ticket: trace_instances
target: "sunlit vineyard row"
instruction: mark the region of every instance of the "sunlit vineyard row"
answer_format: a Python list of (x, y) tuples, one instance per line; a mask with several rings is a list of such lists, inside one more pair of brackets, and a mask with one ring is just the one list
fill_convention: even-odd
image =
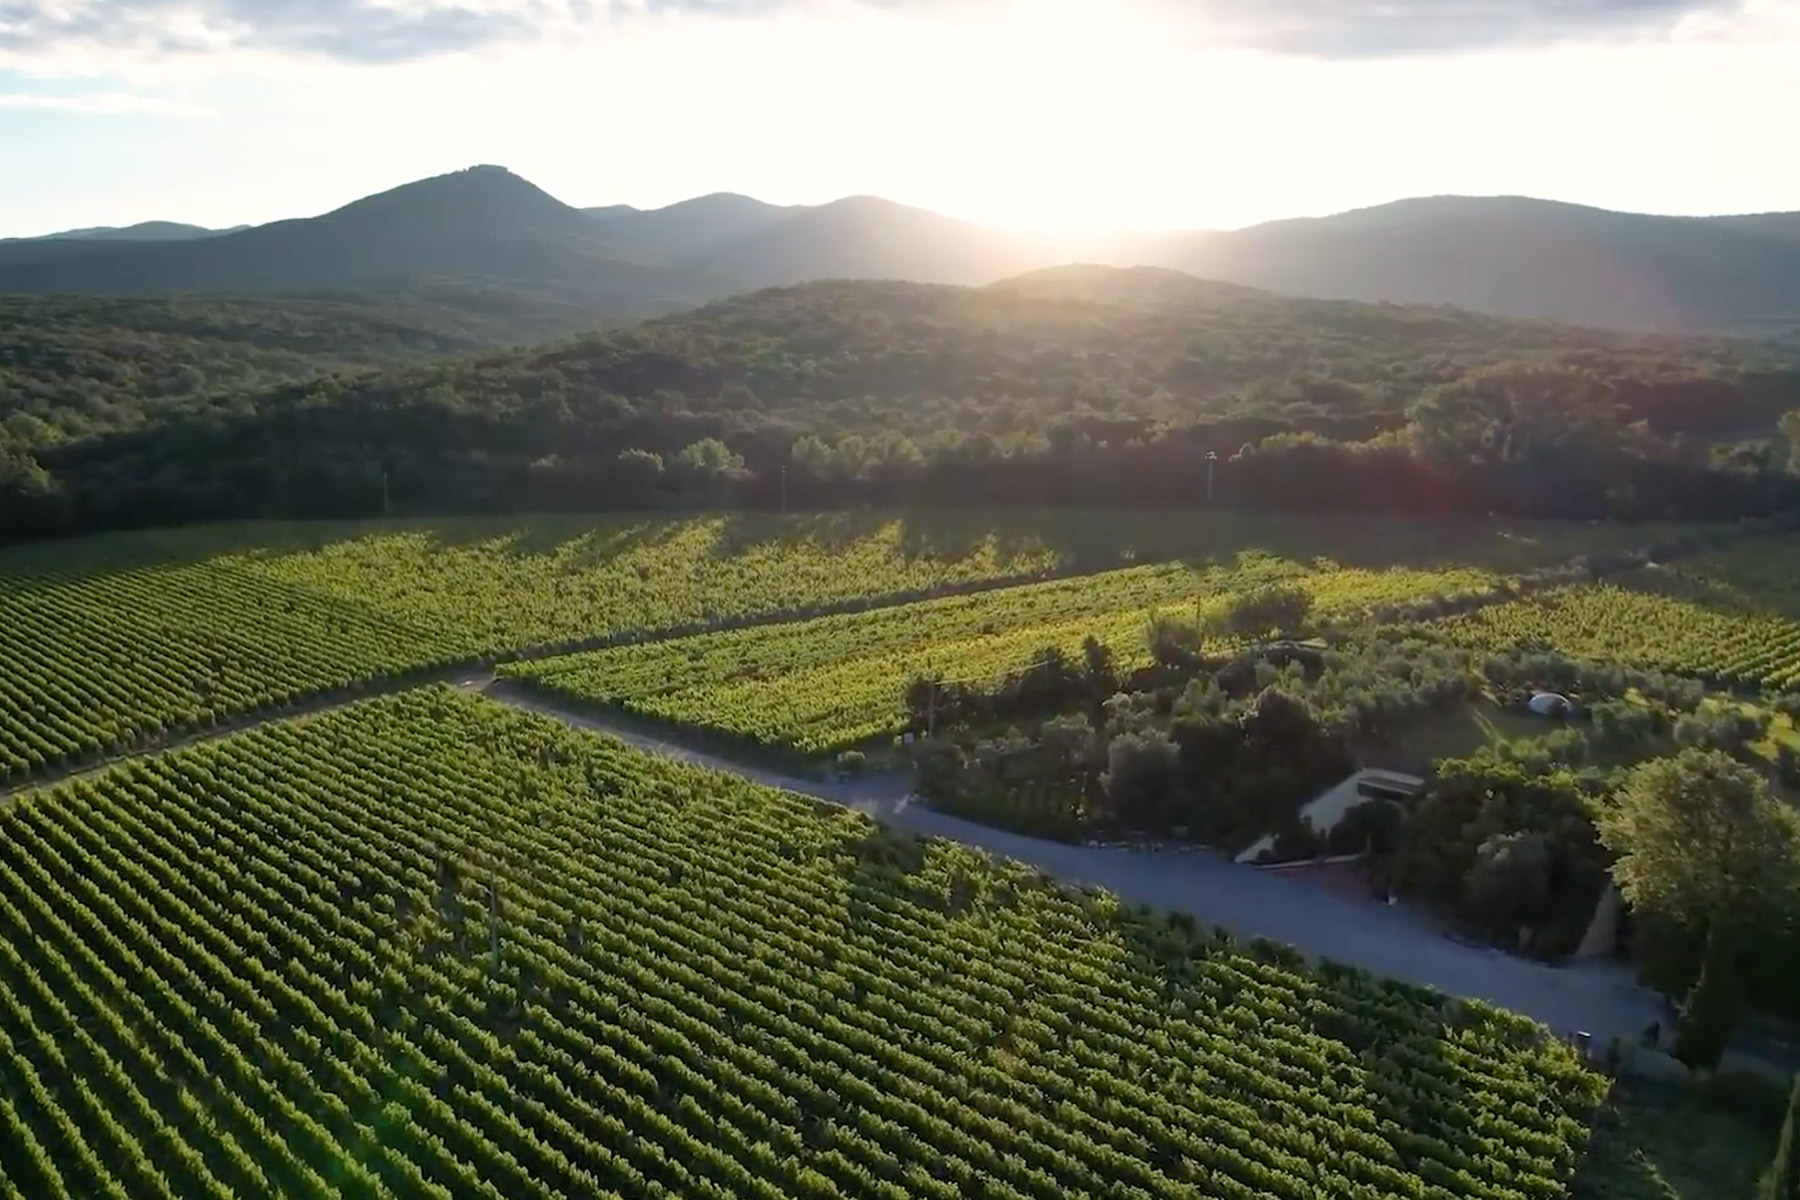
[(1579, 1161), (1603, 1082), (1525, 1019), (1334, 968), (1312, 974), (1199, 929), (1055, 886), (965, 848), (890, 835), (858, 815), (659, 759), (440, 687), (262, 728), (21, 797), (0, 821), (0, 1195), (31, 1200), (265, 1197), (851, 1198), (1288, 1197), (1545, 1200), (1562, 1194)]
[(1453, 642), (1477, 648), (1499, 648), (1538, 643), (1567, 654), (1687, 674), (1730, 687), (1800, 688), (1800, 540), (1782, 538), (1751, 540), (1686, 561), (1635, 572), (1613, 583), (1571, 587), (1487, 608), (1433, 625), (1431, 629)]
[(504, 666), (502, 672), (564, 702), (624, 710), (635, 715), (700, 727), (754, 743), (818, 753), (855, 744), (900, 728), (907, 683), (920, 675), (961, 682), (989, 682), (1023, 666), (1053, 644), (1074, 655), (1090, 634), (1110, 646), (1120, 667), (1131, 667), (1149, 660), (1145, 632), (1152, 613), (1165, 613), (1205, 625), (1247, 589), (1273, 581), (1293, 583), (1310, 593), (1320, 616), (1347, 616), (1381, 606), (1482, 590), (1495, 576), (1473, 568), (1369, 570), (1305, 564), (1251, 553), (1234, 563), (1198, 571), (1180, 566), (1144, 567), (793, 623), (706, 634), (648, 645), (595, 651)]
[(1301, 564), (1332, 548), (1346, 562), (1448, 564), (1507, 573), (1561, 560), (1591, 540), (1585, 527), (1362, 521), (1351, 524), (1257, 516), (959, 511), (901, 515), (487, 518), (365, 524), (309, 523), (252, 524), (104, 536), (0, 551), (0, 784), (320, 695), (530, 648), (569, 646), (841, 608), (1148, 561), (1230, 562), (1252, 548)]
[(238, 715), (377, 680), (531, 646), (707, 625), (751, 615), (807, 612), (840, 604), (1039, 574), (1059, 561), (1046, 548), (973, 536), (934, 549), (908, 545), (898, 523), (841, 531), (842, 536), (797, 522), (543, 520), (529, 523), (457, 522), (362, 533), (333, 526), (275, 526), (97, 538), (0, 554), (0, 781), (154, 741), (168, 731), (212, 726)]

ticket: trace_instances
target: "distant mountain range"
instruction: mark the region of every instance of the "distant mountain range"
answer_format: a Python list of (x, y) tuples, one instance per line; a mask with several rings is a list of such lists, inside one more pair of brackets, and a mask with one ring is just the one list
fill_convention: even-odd
[(0, 239), (0, 243), (80, 240), (85, 241), (140, 241), (153, 242), (194, 240), (248, 228), (242, 225), (225, 229), (215, 229), (177, 222), (152, 220), (122, 227), (106, 226), (73, 229), (27, 238)]
[(482, 166), (405, 185), (319, 216), (226, 232), (164, 222), (0, 242), (0, 291), (147, 294), (178, 292), (254, 293), (416, 289), (428, 285), (499, 289), (510, 303), (535, 303), (572, 329), (677, 311), (736, 292), (819, 279), (874, 278), (979, 285), (1062, 262), (1162, 266), (1209, 278), (1303, 296), (1450, 305), (1490, 313), (1619, 328), (1755, 332), (1800, 329), (1800, 213), (1692, 218), (1629, 214), (1520, 197), (1413, 199), (1318, 219), (1274, 222), (1237, 231), (1052, 238), (1004, 232), (873, 197), (854, 197), (819, 206), (782, 207), (734, 194), (713, 194), (658, 209), (571, 207), (501, 167)]

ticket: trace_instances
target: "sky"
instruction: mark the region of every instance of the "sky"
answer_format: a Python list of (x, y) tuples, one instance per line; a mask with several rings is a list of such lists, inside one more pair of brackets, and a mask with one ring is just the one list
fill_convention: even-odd
[(1627, 210), (1682, 214), (1800, 210), (1800, 0), (0, 0), (0, 237), (161, 218), (218, 227), (317, 214), (374, 191), (478, 163), (503, 164), (571, 204), (655, 206), (718, 190), (799, 204), (869, 193), (982, 222), (1031, 229), (1229, 228), (1431, 194), (1523, 194)]

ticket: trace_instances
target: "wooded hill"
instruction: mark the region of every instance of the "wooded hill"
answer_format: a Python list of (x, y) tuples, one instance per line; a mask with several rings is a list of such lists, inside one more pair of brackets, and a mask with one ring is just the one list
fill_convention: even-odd
[[(1775, 504), (1788, 459), (1773, 437), (1779, 415), (1800, 405), (1800, 379), (1775, 351), (1753, 342), (1604, 333), (1442, 309), (1299, 300), (1150, 269), (1060, 268), (981, 288), (836, 281), (763, 291), (648, 324), (536, 349), (219, 394), (132, 392), (144, 375), (140, 344), (97, 334), (80, 363), (49, 352), (13, 365), (6, 430), (13, 535), (206, 518), (508, 508), (941, 501), (1187, 504), (1202, 501), (1208, 454), (1218, 455), (1219, 502), (1300, 507), (1328, 504), (1503, 508), (1549, 515), (1735, 515)], [(381, 353), (426, 355), (436, 344), (396, 332)], [(283, 353), (314, 335), (302, 322), (288, 337), (256, 352)], [(1260, 451), (1337, 456), (1301, 469)], [(97, 395), (86, 425), (67, 418), (88, 387)], [(1749, 438), (1728, 463), (1707, 445)], [(1429, 399), (1430, 437), (1416, 437), (1415, 416)], [(1701, 489), (1681, 500), (1665, 494), (1678, 484)], [(322, 334), (321, 349), (355, 339)], [(352, 331), (376, 345), (373, 324)]]

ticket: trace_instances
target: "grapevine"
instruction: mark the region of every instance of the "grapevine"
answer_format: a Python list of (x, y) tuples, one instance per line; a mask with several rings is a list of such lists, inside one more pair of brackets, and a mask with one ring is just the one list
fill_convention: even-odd
[(283, 722), (20, 797), (0, 818), (0, 1180), (21, 1196), (752, 1197), (1388, 1196), (1512, 1198), (1560, 1196), (1575, 1169), (1603, 1083), (1523, 1019), (1347, 972), (1281, 966), (1213, 935), (1058, 887), (960, 846), (900, 839), (860, 816), (667, 761), (437, 687)]
[(1245, 590), (1282, 579), (1308, 590), (1321, 616), (1340, 617), (1428, 596), (1481, 590), (1494, 576), (1467, 568), (1367, 570), (1301, 564), (1253, 554), (1228, 566), (1197, 571), (1183, 566), (1142, 567), (806, 621), (693, 636), (644, 646), (608, 649), (504, 666), (500, 670), (564, 701), (618, 708), (660, 720), (703, 727), (751, 742), (815, 753), (842, 748), (898, 729), (903, 720), (903, 696), (909, 681), (922, 676), (985, 684), (1027, 664), (1051, 645), (1075, 656), (1087, 636), (1112, 646), (1117, 664), (1130, 668), (1148, 660), (1144, 632), (1149, 616), (1159, 611), (1205, 624)]
[(1608, 583), (1574, 587), (1487, 608), (1430, 627), (1448, 640), (1480, 650), (1537, 643), (1569, 655), (1694, 676), (1725, 687), (1791, 689), (1800, 687), (1800, 578), (1793, 569), (1800, 560), (1800, 542), (1785, 538), (1751, 540), (1674, 565), (1638, 571)]
[(276, 709), (521, 653), (554, 651), (893, 603), (952, 592), (1154, 562), (1203, 563), (1201, 574), (1308, 573), (1327, 550), (1358, 575), (1437, 575), (1452, 586), (1556, 562), (1608, 533), (1583, 527), (1358, 520), (1347, 524), (1263, 516), (961, 511), (903, 516), (881, 514), (472, 518), (363, 524), (271, 523), (102, 536), (0, 550), (0, 786), (166, 742), (173, 735), (225, 726)]

